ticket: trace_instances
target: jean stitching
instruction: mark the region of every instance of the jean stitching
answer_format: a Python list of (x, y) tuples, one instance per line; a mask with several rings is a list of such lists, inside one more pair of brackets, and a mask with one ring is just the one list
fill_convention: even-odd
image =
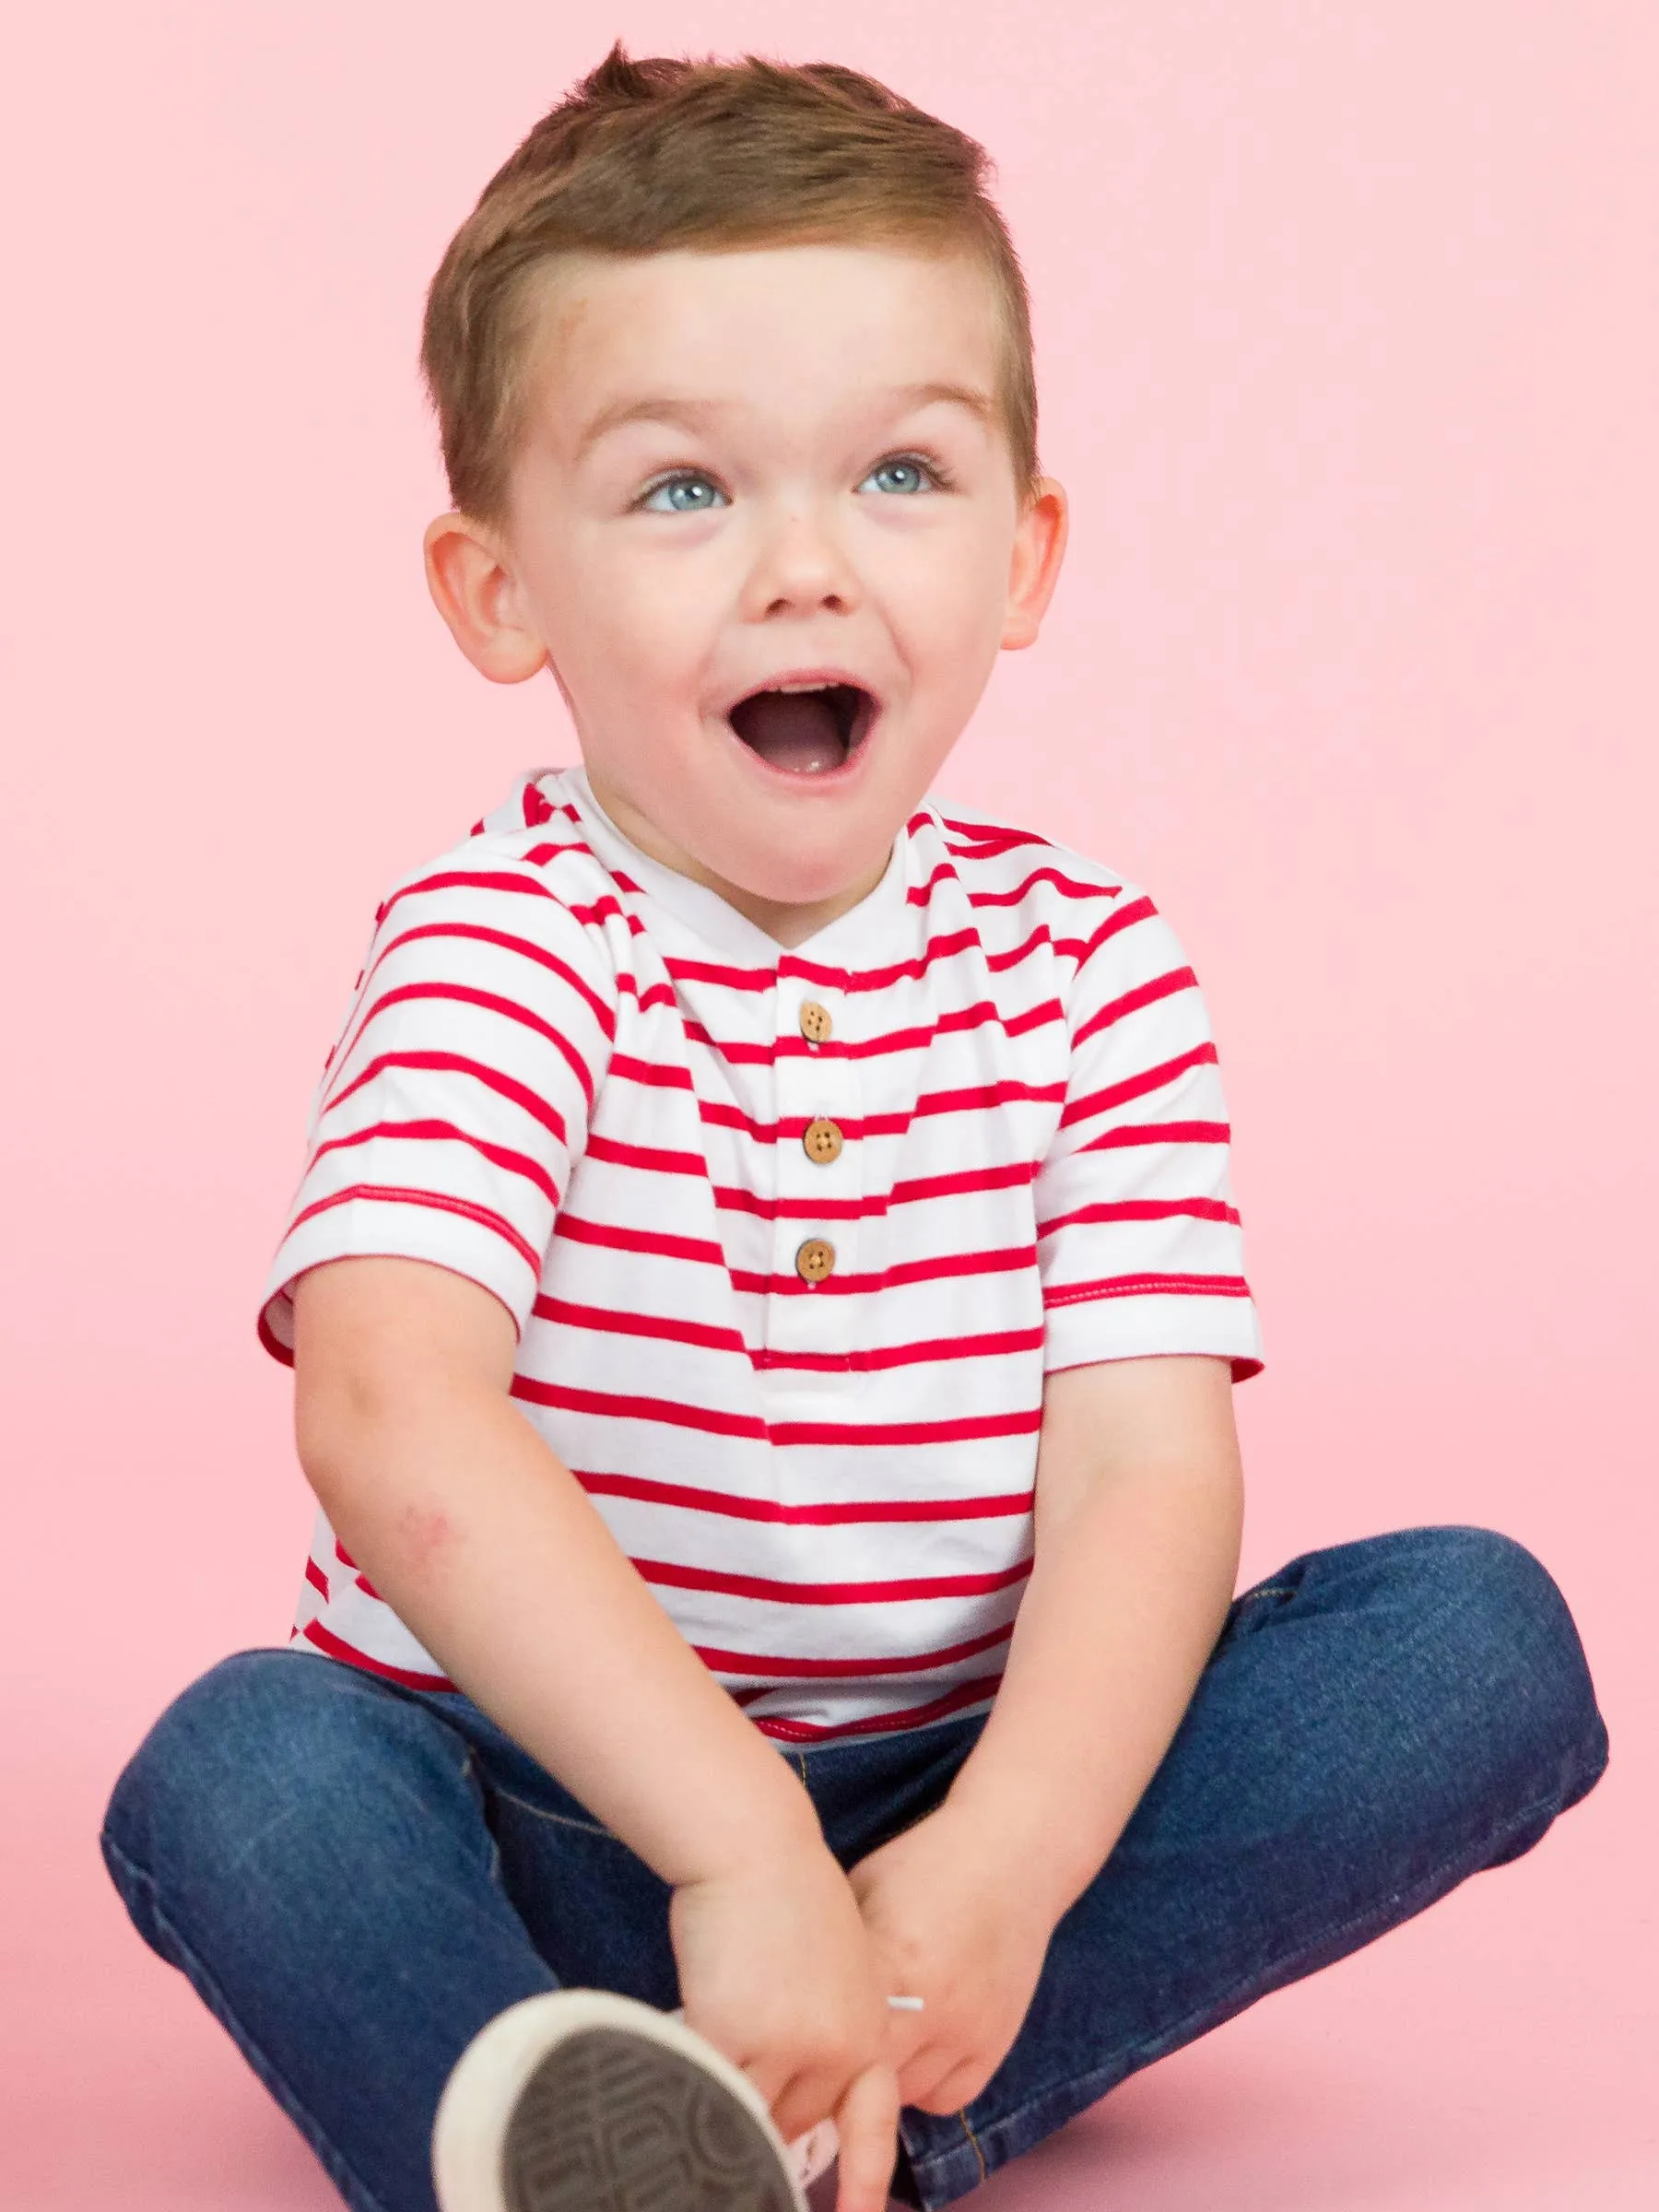
[(184, 1971), (290, 2119), (301, 2121), (300, 2129), (337, 2187), (356, 2193), (357, 2212), (387, 2212), (381, 2200), (371, 2192), (294, 2090), (290, 2083), (251, 2036), (226, 2000), (222, 1989), (159, 1904), (159, 1890), (152, 1873), (128, 1857), (106, 1830), (100, 1840), (105, 1850), (119, 1862), (129, 1877), (147, 1892), (156, 1924), (166, 1932), (187, 1964)]
[[(1097, 2069), (1093, 2074), (1065, 2077), (1043, 2086), (1011, 2112), (999, 2114), (986, 2135), (992, 2142), (1058, 2093), (1082, 2089), (1094, 2079), (1102, 2082), (1100, 2096), (1147, 2064), (1179, 2048), (1203, 2031), (1201, 2023), (1249, 1990), (1270, 1994), (1260, 1986), (1266, 1977), (1363, 1924), (1373, 1914), (1364, 1912), (1353, 1914), (1319, 1936), (1280, 1955), (1269, 1967), (1235, 1983), (1229, 1991), (1157, 2037), (1117, 2055), (1136, 2061), (1119, 2070), (1116, 2065)], [(1562, 1794), (1550, 1792), (1532, 1802), (1500, 1830), (1487, 1833), (1481, 1847), (1490, 1846), (1522, 1830), (1547, 1806), (1561, 1807)], [(1442, 1875), (1477, 1847), (1466, 1843), (1460, 1851), (1448, 1852), (1399, 1901), (1431, 1888)], [(950, 2155), (947, 2151), (919, 2162), (927, 2166)], [(1395, 1925), (1413, 1915), (1406, 1912), (1388, 1924)], [(978, 2139), (973, 2137), (975, 2149), (983, 2160)], [(1084, 2103), (1094, 2102), (1097, 2097), (1085, 2097)], [(1479, 1872), (1483, 1860), (1469, 1871)]]
[(512, 1804), (539, 1819), (620, 1843), (621, 1839), (602, 1825), (575, 1818), (537, 1806), (498, 1785), (494, 1790), (495, 1796)]
[(982, 2147), (968, 2116), (967, 2109), (963, 2108), (958, 2112), (957, 2116), (973, 2149), (978, 2164), (981, 2183), (988, 2179), (988, 2167)]
[[(481, 1771), (477, 1763), (476, 1747), (467, 1744), (461, 1771), (463, 1783), (476, 1790), (482, 1801), (486, 1794)], [(504, 1893), (501, 1856), (499, 1841), (487, 1818), (486, 1830), (489, 1840), (489, 1856), (488, 1877), (493, 1887)]]

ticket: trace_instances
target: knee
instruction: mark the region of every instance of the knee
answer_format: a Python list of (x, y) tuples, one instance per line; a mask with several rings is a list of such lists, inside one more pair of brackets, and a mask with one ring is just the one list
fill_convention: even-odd
[(1434, 1686), (1447, 1735), (1459, 1741), (1472, 1769), (1539, 1778), (1542, 1794), (1557, 1795), (1557, 1811), (1586, 1793), (1606, 1764), (1606, 1737), (1580, 1637), (1563, 1595), (1543, 1565), (1524, 1546), (1494, 1532), (1473, 1526), (1416, 1531), (1415, 1631), (1425, 1681)]
[(271, 1849), (291, 1853), (309, 1806), (326, 1801), (332, 1780), (345, 1786), (346, 1769), (359, 1767), (367, 1717), (345, 1669), (284, 1649), (247, 1651), (222, 1661), (181, 1694), (154, 1724), (114, 1785), (100, 1841), (109, 1871), (142, 1929), (159, 1889), (253, 1877)]

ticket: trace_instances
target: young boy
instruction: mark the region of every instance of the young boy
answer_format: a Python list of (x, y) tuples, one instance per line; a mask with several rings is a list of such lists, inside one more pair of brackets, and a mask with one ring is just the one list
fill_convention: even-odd
[(924, 803), (1001, 651), (1033, 642), (1062, 560), (1065, 496), (1039, 469), (1026, 294), (973, 142), (848, 70), (627, 60), (619, 50), (529, 135), (455, 239), (431, 288), (424, 352), (455, 505), (427, 534), (431, 593), (466, 656), (498, 683), (553, 671), (580, 735), (583, 768), (529, 775), (465, 843), (391, 892), (312, 1118), (309, 1162), (267, 1290), (265, 1341), (296, 1367), (299, 1452), (322, 1508), (292, 1646), (228, 1659), (170, 1708), (117, 1784), (103, 1841), (142, 1935), (189, 1977), (361, 2212), (685, 2212), (801, 2205), (787, 2140), (838, 2124), (840, 2212), (950, 2202), (1147, 2063), (1531, 1845), (1601, 1772), (1606, 1739), (1566, 1606), (1526, 1552), (1479, 1530), (1420, 1530), (1316, 1553), (1233, 1601), (1241, 1503), (1230, 1384), (1258, 1366), (1214, 1052), (1192, 971), (1148, 900), (1112, 871), (1032, 835)]

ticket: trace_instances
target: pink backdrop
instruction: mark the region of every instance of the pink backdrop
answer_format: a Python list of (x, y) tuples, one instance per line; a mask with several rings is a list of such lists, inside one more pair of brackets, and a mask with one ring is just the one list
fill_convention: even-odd
[(255, 1348), (253, 1302), (298, 1162), (304, 1107), (382, 884), (462, 830), (522, 766), (571, 757), (550, 683), (503, 695), (465, 668), (425, 602), (417, 541), (440, 490), (412, 368), (421, 288), (452, 228), (517, 135), (621, 28), (638, 49), (747, 46), (865, 65), (989, 142), (1036, 292), (1046, 456), (1077, 500), (1075, 548), (1044, 643), (1003, 668), (944, 788), (1095, 851), (1149, 883), (1190, 944), (1218, 1023), (1270, 1367), (1240, 1400), (1253, 1484), (1248, 1571), (1307, 1545), (1423, 1519), (1493, 1522), (1539, 1551), (1579, 1610), (1616, 1743), (1606, 1785), (1532, 1858), (1139, 2080), (990, 2190), (987, 2204), (1284, 2212), (1618, 2212), (1659, 2200), (1651, 1830), (1659, 1805), (1648, 1585), (1658, 1522), (1645, 1356), (1653, 1329), (1653, 653), (1658, 20), (1647, 0), (944, 0), (446, 6), (425, 0), (162, 0), (143, 8), (65, 3), (8, 33), (4, 260), (8, 382), (5, 563), (6, 1261), (0, 1286), (8, 1554), (1, 1928), (4, 2201), (42, 2212), (303, 2212), (333, 2198), (194, 1999), (130, 1936), (96, 1860), (96, 1820), (116, 1767), (169, 1695), (229, 1649), (283, 1637), (310, 1510), (288, 1445), (287, 1382)]

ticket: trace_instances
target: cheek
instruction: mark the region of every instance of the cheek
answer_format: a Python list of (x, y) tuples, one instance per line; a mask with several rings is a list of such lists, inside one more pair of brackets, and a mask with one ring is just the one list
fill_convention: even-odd
[(595, 704), (602, 700), (642, 702), (682, 688), (699, 671), (709, 644), (709, 619), (686, 563), (619, 558), (602, 542), (587, 548), (579, 544), (545, 587), (552, 654), (575, 699)]
[(972, 539), (952, 549), (953, 559), (918, 567), (904, 582), (904, 625), (912, 665), (933, 688), (954, 699), (967, 690), (975, 698), (999, 646), (1005, 614), (1008, 557), (1006, 547)]

